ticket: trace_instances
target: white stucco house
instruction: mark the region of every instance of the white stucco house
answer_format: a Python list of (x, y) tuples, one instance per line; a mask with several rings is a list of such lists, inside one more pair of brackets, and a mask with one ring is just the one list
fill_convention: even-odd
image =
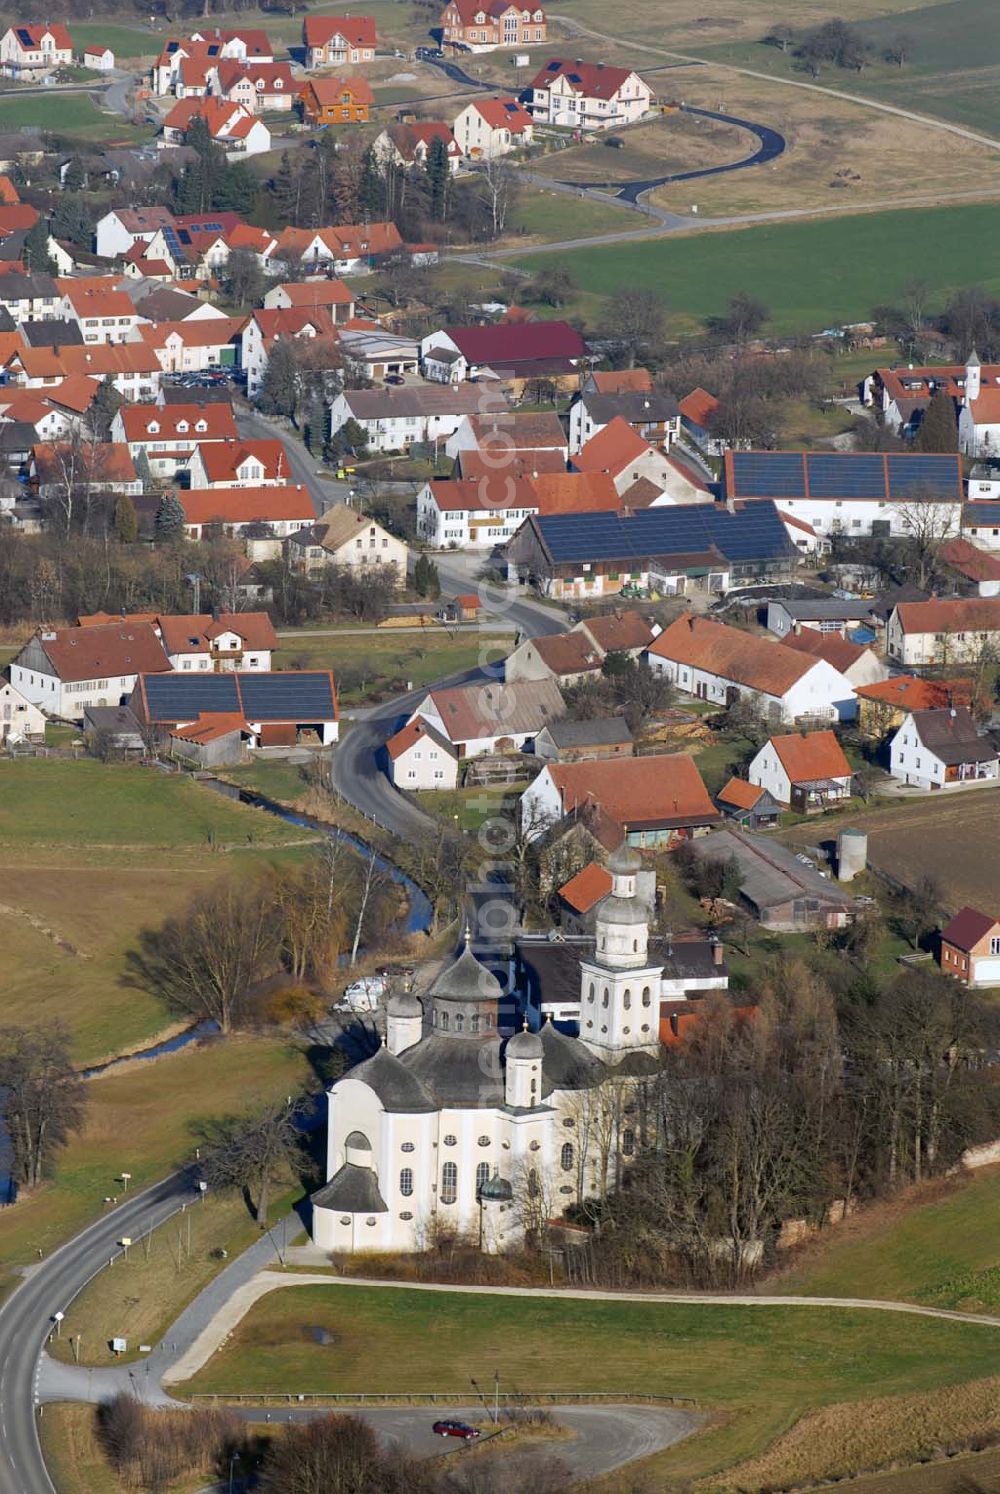
[(456, 429), (466, 415), (477, 413), (483, 406), (483, 392), (472, 385), (455, 387), (428, 384), (341, 391), (333, 401), (330, 413), (330, 432), (333, 436), (350, 420), (356, 421), (365, 432), (368, 448), (373, 451), (405, 451), (415, 442), (444, 442)]
[(669, 625), (649, 647), (647, 657), (651, 668), (665, 673), (679, 692), (727, 706), (738, 698), (756, 700), (769, 720), (792, 723), (803, 720), (809, 724), (853, 719), (857, 713), (857, 700), (852, 683), (827, 661), (726, 625), (688, 614)]
[(1000, 645), (1000, 597), (967, 597), (963, 598), (931, 598), (922, 602), (901, 602), (893, 609), (886, 626), (885, 652), (892, 661), (905, 667), (938, 664), (973, 663)]
[(85, 707), (122, 704), (131, 692), (140, 672), (168, 673), (172, 667), (157, 632), (151, 623), (125, 620), (104, 625), (39, 631), (19, 652), (10, 664), (10, 682), (21, 696), (49, 716), (82, 722)]
[(928, 790), (939, 790), (971, 782), (998, 781), (998, 749), (990, 738), (980, 734), (966, 707), (954, 707), (949, 709), (913, 711), (904, 720), (890, 741), (890, 771), (893, 777), (904, 783)]
[(652, 90), (637, 73), (630, 69), (563, 59), (550, 59), (532, 79), (527, 96), (527, 107), (536, 123), (576, 128), (581, 131), (616, 128), (638, 121), (649, 111), (652, 101)]
[(853, 774), (841, 745), (831, 729), (773, 736), (762, 746), (749, 765), (748, 783), (765, 789), (776, 802), (802, 813), (818, 812), (850, 799)]
[(410, 720), (422, 719), (454, 746), (459, 757), (468, 758), (494, 751), (529, 749), (539, 731), (565, 714), (565, 704), (554, 680), (508, 683), (498, 681), (430, 690), (412, 713)]
[(386, 746), (390, 779), (397, 788), (413, 791), (455, 789), (458, 779), (458, 753), (454, 745), (437, 730), (421, 717), (410, 721), (389, 739)]
[[(611, 856), (612, 891), (597, 909), (595, 939), (580, 959), (580, 1038), (568, 1037), (547, 1022), (537, 1034), (526, 1029), (504, 1042), (499, 1029), (501, 985), (468, 947), (436, 980), (425, 1006), (411, 993), (392, 994), (387, 1005), (385, 1046), (333, 1084), (328, 1093), (326, 1183), (312, 1196), (312, 1234), (315, 1245), (330, 1252), (421, 1250), (442, 1225), (478, 1242), (485, 1252), (496, 1252), (523, 1236), (533, 1208), (542, 1206), (549, 1217), (601, 1189), (608, 1153), (597, 1146), (593, 1119), (603, 1087), (614, 1081), (628, 1088), (655, 1069), (659, 1044), (659, 1003), (662, 962), (650, 956), (647, 907), (635, 894), (640, 857), (625, 848)], [(616, 1176), (636, 1150), (635, 1122), (626, 1103), (614, 1128), (612, 1172)]]
[(39, 706), (29, 700), (10, 682), (0, 677), (0, 745), (13, 745), (35, 738), (44, 738), (46, 718)]

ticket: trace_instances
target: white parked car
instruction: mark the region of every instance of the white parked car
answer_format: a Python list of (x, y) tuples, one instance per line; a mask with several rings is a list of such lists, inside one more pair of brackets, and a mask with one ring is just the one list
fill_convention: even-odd
[(377, 975), (359, 979), (348, 986), (339, 1002), (335, 1005), (335, 1010), (359, 1013), (377, 1011), (379, 1000), (386, 995), (387, 983), (383, 976)]

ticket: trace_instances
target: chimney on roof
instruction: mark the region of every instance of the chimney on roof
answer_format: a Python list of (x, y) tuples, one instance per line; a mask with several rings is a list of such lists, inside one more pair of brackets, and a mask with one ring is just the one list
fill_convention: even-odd
[(712, 953), (712, 959), (714, 967), (721, 967), (724, 959), (724, 949), (722, 944), (717, 935), (710, 935), (710, 942)]

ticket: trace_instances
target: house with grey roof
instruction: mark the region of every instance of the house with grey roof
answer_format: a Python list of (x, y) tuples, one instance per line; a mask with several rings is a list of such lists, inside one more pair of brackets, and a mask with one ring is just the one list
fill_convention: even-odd
[(680, 435), (681, 413), (674, 397), (661, 390), (627, 391), (609, 394), (585, 391), (574, 400), (569, 410), (569, 449), (571, 457), (577, 455), (591, 438), (599, 433), (617, 417), (623, 418), (647, 443), (668, 450)]
[(764, 927), (775, 931), (792, 932), (821, 928), (834, 929), (846, 926), (854, 916), (855, 900), (837, 884), (821, 874), (811, 861), (769, 838), (756, 834), (728, 828), (711, 833), (696, 844), (699, 857), (724, 863), (735, 862), (739, 877), (741, 900)]
[(949, 788), (971, 783), (1000, 782), (1000, 753), (996, 739), (990, 733), (981, 733), (967, 708), (961, 705), (948, 709), (916, 710), (907, 715), (889, 742), (890, 774), (901, 782), (926, 790)]
[(584, 721), (560, 720), (549, 723), (536, 735), (534, 748), (535, 754), (542, 762), (556, 761), (561, 762), (612, 757), (632, 757), (634, 749), (632, 733), (623, 717), (617, 716)]

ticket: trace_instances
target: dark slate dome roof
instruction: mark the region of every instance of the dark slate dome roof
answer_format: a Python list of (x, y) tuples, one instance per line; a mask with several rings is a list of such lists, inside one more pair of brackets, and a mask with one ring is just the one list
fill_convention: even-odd
[(376, 1214), (388, 1212), (388, 1208), (380, 1193), (376, 1174), (369, 1168), (345, 1163), (329, 1182), (311, 1196), (311, 1202), (314, 1208), (324, 1208), (349, 1213)]
[(597, 910), (598, 920), (625, 925), (649, 924), (649, 911), (638, 898), (619, 898), (612, 892), (599, 903)]
[(642, 867), (642, 860), (637, 850), (629, 845), (627, 841), (623, 841), (621, 845), (610, 855), (607, 865), (608, 871), (613, 875), (635, 875)]
[(607, 1067), (578, 1039), (564, 1034), (547, 1021), (539, 1033), (543, 1051), (542, 1094), (547, 1097), (554, 1090), (569, 1090), (589, 1088), (600, 1084), (608, 1075)]
[(505, 1095), (499, 1036), (494, 1032), (479, 1040), (434, 1032), (403, 1053), (398, 1060), (424, 1091), (434, 1096), (438, 1106), (492, 1107), (504, 1104)]
[(359, 1131), (355, 1130), (348, 1134), (345, 1140), (345, 1147), (349, 1147), (353, 1149), (361, 1149), (371, 1151), (371, 1144), (367, 1136)]
[(399, 1017), (423, 1017), (423, 1007), (416, 995), (411, 992), (399, 992), (391, 996), (387, 1004), (387, 1015)]
[(478, 961), (468, 944), (457, 959), (439, 975), (432, 988), (431, 995), (435, 1000), (474, 1001), (498, 1001), (503, 993), (499, 981), (494, 974)]
[(498, 1172), (495, 1168), (492, 1176), (479, 1190), (480, 1199), (485, 1202), (506, 1202), (511, 1200), (513, 1195), (512, 1184), (508, 1181), (500, 1177)]
[(507, 1042), (506, 1056), (523, 1059), (542, 1059), (544, 1050), (541, 1039), (538, 1034), (531, 1032), (525, 1025), (525, 1029), (515, 1035)]
[(427, 1091), (416, 1076), (383, 1046), (371, 1057), (349, 1071), (345, 1077), (366, 1083), (373, 1089), (386, 1111), (403, 1113), (432, 1111), (438, 1108), (433, 1096)]

